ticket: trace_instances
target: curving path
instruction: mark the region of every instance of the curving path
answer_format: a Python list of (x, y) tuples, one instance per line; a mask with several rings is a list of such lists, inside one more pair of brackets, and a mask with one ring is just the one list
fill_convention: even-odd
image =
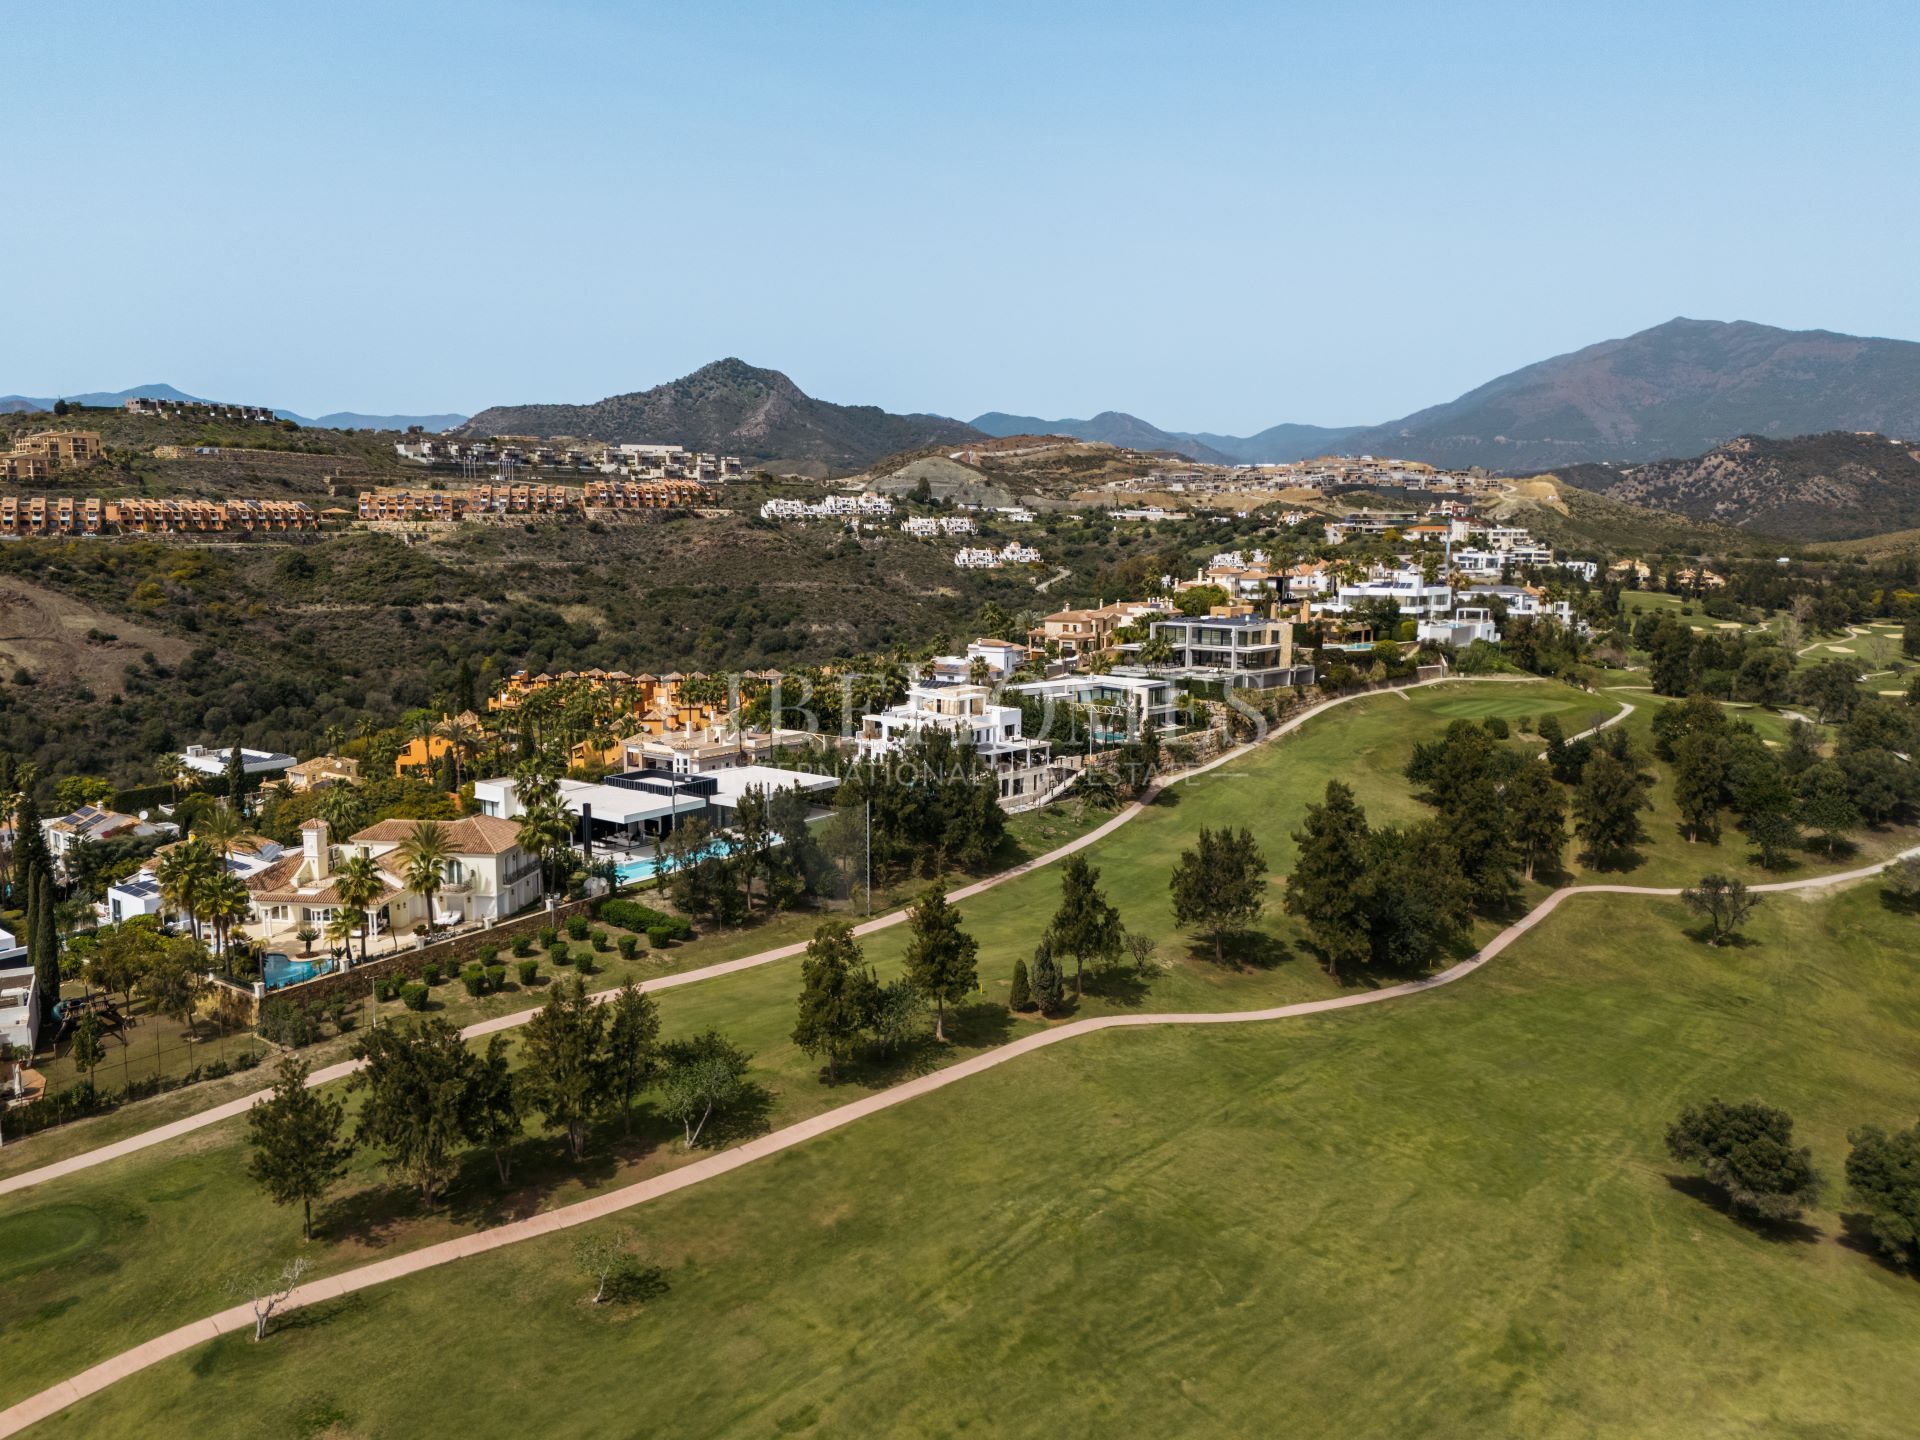
[[(949, 893), (946, 900), (954, 904), (1065, 858), (1101, 840), (1138, 816), (1162, 791), (1241, 758), (1259, 746), (1287, 735), (1330, 708), (1382, 692), (1369, 689), (1323, 700), (1273, 728), (1263, 736), (1230, 749), (1214, 759), (1154, 785), (1143, 796), (1094, 829), (1050, 851)], [(10, 1194), (162, 1144), (244, 1114), (271, 1094), (271, 1090), (260, 1090), (113, 1143), (1, 1179), (0, 1195)], [(804, 940), (735, 959), (645, 981), (637, 987), (651, 994), (800, 956), (807, 946)], [(530, 1009), (478, 1022), (462, 1030), (463, 1039), (479, 1038), (527, 1024), (539, 1011)], [(1399, 691), (1446, 683), (1545, 683), (1544, 677), (1525, 675), (1444, 677), (1393, 687)], [(309, 1088), (345, 1079), (363, 1067), (363, 1061), (345, 1061), (314, 1070), (307, 1079)], [(856, 936), (871, 934), (905, 922), (910, 912), (903, 908), (855, 925)], [(1633, 705), (1621, 701), (1622, 710), (1592, 729), (1599, 730), (1617, 723), (1633, 711)], [(603, 1002), (617, 992), (608, 990), (593, 997)]]
[[(1409, 997), (1459, 981), (1490, 962), (1572, 896), (1601, 893), (1673, 898), (1681, 889), (1611, 884), (1562, 887), (1497, 935), (1475, 955), (1429, 977), (1371, 991), (1253, 1011), (1102, 1016), (1051, 1027), (930, 1074), (915, 1078), (683, 1167), (565, 1206), (298, 1286), (281, 1308), (285, 1311), (335, 1299), (412, 1274), (598, 1220), (680, 1191), (1047, 1047), (1104, 1030), (1148, 1026), (1248, 1024), (1310, 1016)], [(242, 1304), (177, 1328), (0, 1411), (0, 1440), (149, 1366), (225, 1334), (248, 1329), (255, 1324), (251, 1304)], [(1770, 893), (1828, 888), (1865, 879), (1920, 851), (1919, 845), (1887, 860), (1846, 872), (1757, 885), (1755, 891)]]

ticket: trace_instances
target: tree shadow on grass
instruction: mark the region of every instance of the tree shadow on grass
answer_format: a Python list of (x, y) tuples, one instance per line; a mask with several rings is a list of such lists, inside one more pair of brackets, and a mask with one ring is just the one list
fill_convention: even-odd
[(721, 1149), (768, 1133), (771, 1129), (775, 1097), (769, 1089), (756, 1081), (744, 1081), (738, 1095), (724, 1111), (717, 1112), (707, 1123), (695, 1144), (694, 1149)]
[[(1294, 947), (1284, 939), (1256, 929), (1223, 935), (1218, 960), (1210, 937), (1199, 937), (1187, 946), (1185, 956), (1189, 961), (1222, 970), (1244, 972), (1269, 971), (1296, 958)], [(1303, 950), (1313, 954), (1310, 947), (1303, 946)]]
[(1756, 938), (1736, 930), (1721, 936), (1717, 946), (1712, 942), (1712, 925), (1708, 923), (1683, 930), (1683, 934), (1689, 939), (1705, 948), (1727, 952), (1734, 952), (1762, 947), (1763, 942)]
[(1663, 1177), (1672, 1189), (1707, 1206), (1759, 1238), (1780, 1243), (1818, 1243), (1824, 1233), (1817, 1227), (1800, 1220), (1769, 1220), (1749, 1215), (1734, 1208), (1724, 1190), (1699, 1176), (1668, 1173)]
[(979, 1001), (956, 1007), (949, 1013), (945, 1028), (951, 1045), (969, 1048), (991, 1048), (999, 1046), (1011, 1038), (1014, 1031), (1014, 1018), (1005, 1006), (991, 1001)]
[(1841, 1233), (1837, 1241), (1843, 1247), (1867, 1257), (1891, 1272), (1911, 1278), (1920, 1278), (1920, 1271), (1912, 1264), (1903, 1262), (1885, 1251), (1872, 1231), (1873, 1218), (1869, 1213), (1853, 1211), (1841, 1213)]
[(1142, 973), (1135, 965), (1127, 964), (1090, 972), (1087, 976), (1087, 992), (1090, 997), (1097, 997), (1117, 1006), (1130, 1009), (1140, 1007), (1149, 996), (1152, 976)]
[(1920, 894), (1909, 896), (1902, 896), (1884, 887), (1879, 892), (1879, 900), (1882, 907), (1892, 913), (1909, 916), (1920, 915)]

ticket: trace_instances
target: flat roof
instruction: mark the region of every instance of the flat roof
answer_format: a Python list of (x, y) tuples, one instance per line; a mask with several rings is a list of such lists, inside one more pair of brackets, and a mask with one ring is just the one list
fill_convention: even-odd
[(697, 795), (671, 795), (658, 791), (640, 790), (595, 783), (562, 780), (560, 784), (560, 799), (576, 816), (589, 807), (595, 820), (612, 824), (630, 824), (698, 810), (704, 807), (705, 800)]
[(796, 785), (809, 794), (838, 788), (841, 782), (836, 775), (797, 771), (762, 765), (749, 765), (711, 772), (709, 777), (717, 782), (714, 800), (731, 806), (748, 790), (756, 787), (771, 791), (790, 788)]

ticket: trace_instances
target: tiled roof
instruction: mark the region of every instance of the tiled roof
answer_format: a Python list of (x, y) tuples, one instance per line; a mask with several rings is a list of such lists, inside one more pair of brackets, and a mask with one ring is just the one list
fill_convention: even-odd
[[(518, 844), (518, 826), (515, 822), (501, 817), (474, 815), (451, 821), (437, 821), (453, 851), (463, 855), (504, 853)], [(400, 844), (409, 838), (420, 821), (396, 818), (381, 821), (354, 834), (350, 841), (355, 844)]]

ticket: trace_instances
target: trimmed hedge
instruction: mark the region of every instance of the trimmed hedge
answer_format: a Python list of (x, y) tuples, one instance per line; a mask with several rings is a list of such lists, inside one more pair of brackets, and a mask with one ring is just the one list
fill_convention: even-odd
[(597, 918), (635, 933), (647, 933), (657, 928), (664, 928), (672, 940), (691, 940), (694, 934), (691, 924), (685, 917), (666, 913), (636, 901), (609, 897), (597, 906)]
[(517, 962), (516, 967), (519, 984), (523, 987), (530, 987), (537, 981), (539, 970), (539, 962), (535, 959), (522, 959)]
[(401, 987), (400, 998), (407, 1009), (414, 1011), (425, 1011), (428, 1002), (429, 990), (425, 984), (410, 981)]

